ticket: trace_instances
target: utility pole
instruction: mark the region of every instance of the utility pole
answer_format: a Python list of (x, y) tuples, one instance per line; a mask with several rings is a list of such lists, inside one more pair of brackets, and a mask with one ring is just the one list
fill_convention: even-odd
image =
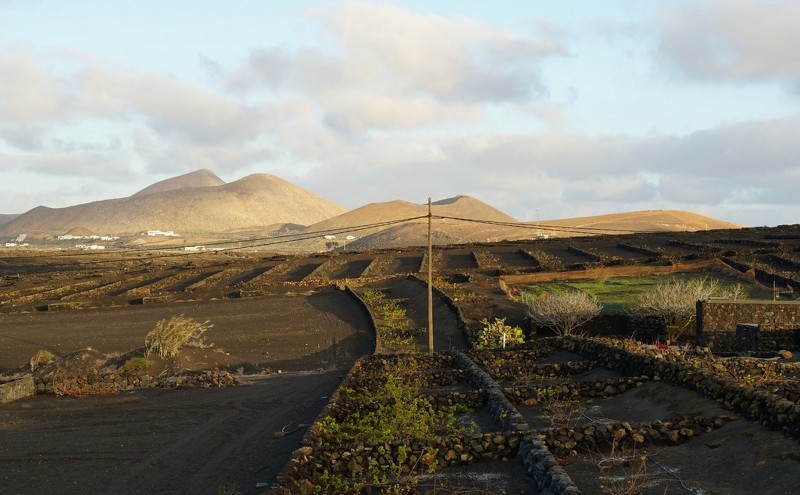
[(428, 250), (427, 252), (428, 264), (428, 340), (429, 354), (433, 356), (434, 350), (433, 307), (432, 286), (432, 266), (433, 262), (432, 255), (432, 212), (431, 199), (429, 196), (428, 201)]

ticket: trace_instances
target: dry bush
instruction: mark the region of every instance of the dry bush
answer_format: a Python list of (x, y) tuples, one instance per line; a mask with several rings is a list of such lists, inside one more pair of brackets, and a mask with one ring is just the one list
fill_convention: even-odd
[(595, 462), (600, 472), (601, 490), (605, 493), (611, 495), (640, 495), (642, 491), (649, 483), (647, 467), (648, 455), (646, 451), (638, 452), (634, 449), (630, 450), (620, 448), (614, 440), (610, 453), (606, 455), (600, 455)]
[(594, 297), (582, 291), (571, 290), (562, 292), (551, 292), (543, 294), (532, 300), (525, 300), (529, 307), (529, 316), (535, 324), (552, 328), (558, 336), (567, 336), (572, 335), (577, 327), (600, 314), (602, 307)]
[(163, 358), (171, 358), (176, 356), (182, 347), (186, 346), (199, 347), (206, 347), (204, 340), (204, 333), (213, 326), (209, 321), (199, 322), (192, 318), (180, 315), (167, 319), (162, 320), (157, 323), (153, 330), (148, 333), (145, 339), (146, 357), (154, 353)]
[(674, 278), (656, 285), (639, 295), (628, 312), (630, 316), (641, 319), (652, 318), (660, 321), (665, 325), (668, 339), (672, 342), (676, 342), (692, 325), (696, 316), (696, 303), (716, 295), (730, 299), (742, 299), (746, 297), (746, 292), (740, 283), (726, 290), (721, 290), (719, 280), (705, 277), (700, 279), (682, 280)]
[(31, 370), (32, 372), (47, 365), (54, 361), (56, 357), (52, 352), (45, 350), (38, 350), (31, 358), (29, 362)]

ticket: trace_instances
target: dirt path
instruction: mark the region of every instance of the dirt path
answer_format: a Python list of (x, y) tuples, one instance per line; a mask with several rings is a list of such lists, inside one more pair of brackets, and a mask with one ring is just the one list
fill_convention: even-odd
[[(107, 308), (62, 312), (0, 315), (0, 366), (12, 368), (26, 363), (37, 349), (45, 348), (61, 355), (89, 346), (104, 352), (124, 352), (141, 346), (145, 335), (158, 320), (178, 313), (214, 323), (207, 340), (228, 353), (209, 353), (198, 366), (207, 368), (216, 358), (234, 366), (255, 363), (276, 370), (330, 370), (325, 372), (277, 374), (254, 378), (253, 385), (220, 389), (172, 390), (143, 390), (115, 395), (75, 398), (40, 396), (0, 406), (0, 493), (73, 493), (78, 494), (137, 493), (215, 493), (222, 483), (235, 483), (244, 494), (257, 493), (256, 483), (271, 483), (298, 444), (305, 428), (297, 425), (312, 423), (357, 357), (374, 351), (374, 337), (370, 321), (360, 305), (343, 291), (328, 289), (298, 297), (287, 296), (118, 308)], [(279, 440), (272, 435), (286, 426), (290, 433)]]
[[(297, 426), (311, 423), (327, 402), (327, 398), (339, 384), (343, 371), (304, 375), (276, 375), (258, 380), (251, 385), (208, 390), (145, 390), (110, 396), (83, 398), (38, 397), (0, 406), (0, 493), (129, 494), (150, 493), (179, 494), (216, 493), (218, 487), (226, 483), (237, 485), (243, 494), (258, 493), (256, 483), (271, 483), (298, 444), (306, 428)], [(289, 434), (278, 440), (272, 436), (285, 426)]]
[[(434, 338), (434, 351), (441, 352), (453, 349), (466, 349), (468, 346), (465, 335), (459, 325), (457, 316), (450, 307), (438, 294), (434, 293), (433, 298)], [(407, 309), (409, 309), (409, 315), (417, 327), (427, 329), (428, 322), (427, 295), (427, 287), (414, 279), (400, 279), (381, 284), (392, 292), (390, 297), (408, 300)], [(421, 349), (423, 351), (427, 350), (427, 336), (425, 336)]]

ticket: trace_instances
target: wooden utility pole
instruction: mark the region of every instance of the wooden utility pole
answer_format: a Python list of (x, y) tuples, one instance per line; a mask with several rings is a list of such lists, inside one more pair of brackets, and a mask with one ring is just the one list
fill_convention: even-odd
[(432, 270), (433, 259), (432, 258), (432, 212), (431, 199), (429, 196), (428, 201), (428, 248), (427, 252), (428, 266), (427, 265), (428, 273), (428, 340), (429, 354), (433, 356), (434, 349), (433, 309)]

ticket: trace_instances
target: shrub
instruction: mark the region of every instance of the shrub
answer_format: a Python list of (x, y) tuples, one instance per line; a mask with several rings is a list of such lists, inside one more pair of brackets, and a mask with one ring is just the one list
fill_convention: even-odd
[(654, 286), (649, 290), (640, 294), (629, 310), (631, 316), (637, 318), (651, 318), (659, 320), (665, 326), (668, 340), (675, 343), (692, 325), (696, 316), (696, 303), (716, 295), (732, 299), (742, 299), (747, 297), (743, 287), (739, 284), (727, 289), (721, 289), (719, 280), (705, 277), (700, 279), (682, 280), (674, 278)]
[(324, 441), (336, 444), (358, 442), (374, 444), (417, 438), (429, 438), (437, 435), (454, 433), (459, 430), (456, 424), (457, 406), (434, 407), (426, 397), (421, 394), (422, 382), (412, 374), (414, 370), (404, 363), (387, 363), (383, 373), (372, 385), (355, 388), (341, 388), (342, 400), (351, 403), (360, 404), (361, 408), (342, 418), (327, 415), (316, 423), (317, 433)]
[(145, 339), (146, 357), (154, 353), (163, 358), (175, 357), (183, 346), (204, 347), (204, 333), (213, 326), (209, 321), (199, 322), (192, 318), (182, 315), (174, 316), (168, 320), (164, 319), (158, 322), (152, 331), (148, 333)]
[(146, 370), (149, 364), (147, 358), (142, 356), (133, 357), (126, 361), (123, 365), (123, 370), (129, 373), (134, 373)]
[(549, 292), (527, 301), (529, 308), (529, 316), (535, 324), (552, 328), (558, 336), (567, 336), (572, 335), (577, 327), (600, 314), (602, 307), (594, 297), (582, 291), (574, 290), (569, 290), (561, 292)]
[(485, 318), (480, 322), (485, 326), (479, 333), (476, 348), (481, 349), (504, 348), (508, 345), (520, 344), (524, 342), (524, 334), (521, 328), (505, 324), (505, 318), (495, 318), (494, 322), (490, 322)]
[(30, 358), (30, 365), (31, 371), (35, 371), (38, 368), (45, 366), (55, 360), (56, 356), (52, 352), (45, 350), (39, 350)]

